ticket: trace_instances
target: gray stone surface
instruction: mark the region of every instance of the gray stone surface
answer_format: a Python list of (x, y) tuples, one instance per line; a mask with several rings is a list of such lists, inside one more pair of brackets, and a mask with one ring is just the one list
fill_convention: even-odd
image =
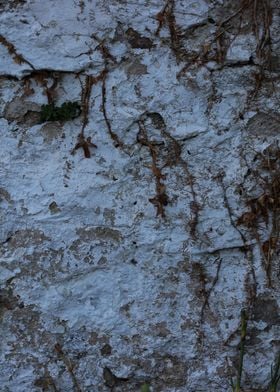
[[(243, 391), (268, 391), (270, 368), (279, 353), (279, 212), (280, 208), (279, 89), (279, 5), (278, 1), (162, 0), (119, 1), (115, 0), (23, 0), (0, 2), (0, 324), (1, 331), (0, 374), (0, 392), (72, 391), (95, 392), (137, 392), (146, 382), (152, 392), (232, 391), (230, 380), (236, 381), (239, 355), (241, 309), (245, 309), (248, 319), (242, 382)], [(52, 114), (66, 102), (79, 102), (81, 115), (41, 122), (42, 105), (49, 105)]]

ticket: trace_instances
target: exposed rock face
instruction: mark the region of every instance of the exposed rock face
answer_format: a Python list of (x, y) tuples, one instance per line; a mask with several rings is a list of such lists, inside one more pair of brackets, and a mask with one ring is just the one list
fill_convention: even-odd
[[(239, 358), (241, 309), (246, 309), (247, 333), (241, 385), (244, 391), (266, 391), (270, 381), (270, 368), (278, 355), (280, 330), (279, 303), (280, 120), (279, 99), (279, 2), (275, 0), (258, 1), (184, 0), (117, 1), (113, 0), (23, 0), (0, 2), (0, 133), (1, 137), (0, 196), (0, 256), (1, 392), (70, 391), (144, 391), (165, 392), (232, 391), (230, 380), (236, 381)], [(42, 104), (45, 109), (60, 108), (55, 121), (42, 122)], [(72, 101), (82, 113), (67, 113)]]

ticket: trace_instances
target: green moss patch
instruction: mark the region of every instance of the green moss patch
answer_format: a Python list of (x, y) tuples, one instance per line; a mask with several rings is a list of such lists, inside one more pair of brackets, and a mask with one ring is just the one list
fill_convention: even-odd
[(49, 121), (67, 121), (72, 120), (80, 116), (81, 112), (81, 107), (79, 103), (77, 102), (64, 102), (60, 107), (56, 106), (52, 103), (53, 104), (42, 105), (41, 110), (40, 117), (40, 121), (41, 123)]

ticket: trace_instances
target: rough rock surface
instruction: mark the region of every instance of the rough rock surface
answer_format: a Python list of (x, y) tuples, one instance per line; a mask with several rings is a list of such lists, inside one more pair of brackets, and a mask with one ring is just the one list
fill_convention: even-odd
[[(236, 383), (239, 358), (241, 309), (245, 310), (247, 325), (243, 370), (241, 383), (244, 391), (266, 391), (270, 382), (270, 368), (278, 356), (280, 329), (279, 265), (280, 155), (279, 140), (280, 4), (278, 0), (136, 0), (16, 0), (0, 2), (0, 212), (0, 264), (1, 392), (65, 391), (102, 392), (128, 392), (145, 390), (164, 392), (232, 391), (230, 380)], [(66, 114), (56, 121), (42, 121), (42, 105), (52, 112), (66, 102), (78, 102), (82, 111), (76, 115)]]

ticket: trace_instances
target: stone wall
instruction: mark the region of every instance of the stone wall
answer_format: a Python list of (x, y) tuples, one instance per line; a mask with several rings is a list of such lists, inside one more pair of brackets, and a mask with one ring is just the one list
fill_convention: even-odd
[(244, 347), (243, 369), (241, 380), (242, 391), (267, 391), (271, 380), (270, 371), (278, 356), (280, 327), (279, 268), (280, 150), (279, 146), (280, 4), (278, 0), (134, 0), (15, 0), (0, 2), (0, 212), (0, 264), (1, 392), (66, 391), (161, 392), (238, 391), (238, 372)]

